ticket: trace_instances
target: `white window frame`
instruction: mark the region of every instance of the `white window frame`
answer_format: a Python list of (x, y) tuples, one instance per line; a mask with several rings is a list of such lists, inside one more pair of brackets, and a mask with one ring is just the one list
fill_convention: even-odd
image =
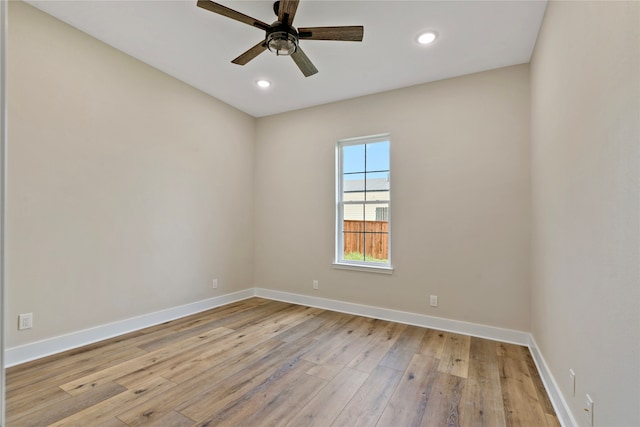
[[(389, 133), (375, 135), (343, 139), (339, 140), (336, 145), (336, 205), (335, 248), (334, 268), (391, 274), (393, 270), (391, 257), (392, 253), (391, 205), (392, 195), (391, 165), (389, 165), (389, 200), (385, 202), (388, 208), (387, 212), (388, 230), (388, 252), (387, 263), (360, 261), (344, 260), (344, 236), (343, 232), (344, 222), (343, 177), (343, 160), (342, 147), (346, 146), (368, 144), (389, 141), (389, 161), (391, 164), (391, 141)], [(357, 203), (370, 204), (379, 204), (381, 201), (361, 201)]]

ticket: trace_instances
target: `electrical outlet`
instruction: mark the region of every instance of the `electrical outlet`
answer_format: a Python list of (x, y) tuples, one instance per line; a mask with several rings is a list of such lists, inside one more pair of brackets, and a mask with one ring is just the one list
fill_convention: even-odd
[(589, 394), (586, 394), (585, 405), (586, 405), (584, 409), (585, 412), (586, 422), (587, 427), (593, 427), (594, 417), (594, 403)]
[(430, 306), (435, 307), (439, 306), (438, 305), (438, 296), (436, 295), (430, 295)]
[(31, 313), (26, 313), (24, 314), (20, 314), (18, 320), (18, 329), (20, 330), (29, 329), (33, 327), (33, 314)]
[(218, 287), (218, 279), (213, 279), (212, 282), (212, 287), (213, 289), (217, 289)]
[(571, 394), (574, 398), (575, 396), (575, 380), (576, 382), (575, 375), (575, 371), (574, 373), (573, 369), (569, 369), (569, 385), (571, 392)]
[(313, 285), (312, 283), (313, 289), (318, 290), (319, 288), (319, 281), (317, 280), (313, 280)]

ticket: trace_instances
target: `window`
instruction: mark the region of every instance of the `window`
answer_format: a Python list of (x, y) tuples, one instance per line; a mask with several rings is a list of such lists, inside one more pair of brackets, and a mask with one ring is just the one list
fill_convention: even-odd
[(376, 221), (388, 221), (388, 207), (376, 207)]
[(336, 253), (335, 262), (337, 266), (368, 267), (377, 267), (384, 270), (391, 270), (390, 231), (390, 142), (388, 134), (348, 139), (339, 141), (337, 147), (337, 168), (336, 239)]

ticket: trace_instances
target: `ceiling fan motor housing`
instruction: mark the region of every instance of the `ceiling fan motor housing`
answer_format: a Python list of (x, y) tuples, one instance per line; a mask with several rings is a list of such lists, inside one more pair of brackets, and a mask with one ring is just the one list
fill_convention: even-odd
[(298, 33), (295, 28), (284, 24), (278, 21), (275, 21), (266, 32), (265, 41), (269, 50), (273, 52), (277, 55), (291, 55), (296, 52), (298, 45)]

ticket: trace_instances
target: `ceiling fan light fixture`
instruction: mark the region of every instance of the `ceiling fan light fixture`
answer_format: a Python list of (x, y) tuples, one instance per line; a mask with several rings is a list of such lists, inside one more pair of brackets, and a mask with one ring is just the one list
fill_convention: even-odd
[(432, 31), (431, 31), (420, 34), (417, 39), (418, 43), (422, 45), (427, 45), (433, 43), (437, 37), (436, 33)]
[(286, 31), (276, 31), (268, 34), (266, 40), (267, 46), (269, 50), (279, 56), (286, 56), (291, 55), (296, 52), (297, 46), (297, 37), (293, 34)]

